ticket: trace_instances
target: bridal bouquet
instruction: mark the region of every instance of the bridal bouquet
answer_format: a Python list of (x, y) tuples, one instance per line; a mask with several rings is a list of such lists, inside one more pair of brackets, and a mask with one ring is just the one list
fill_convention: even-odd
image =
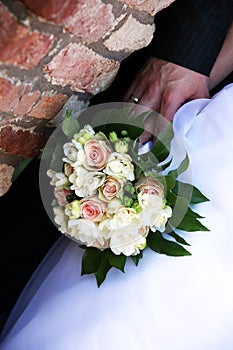
[(198, 220), (202, 217), (191, 209), (192, 205), (208, 200), (196, 187), (178, 180), (178, 175), (186, 170), (189, 163), (187, 155), (178, 167), (166, 172), (172, 160), (166, 161), (170, 149), (165, 147), (162, 140), (166, 138), (172, 139), (172, 124), (168, 125), (158, 138), (149, 154), (138, 157), (137, 146), (137, 138), (130, 137), (132, 126), (128, 128), (121, 124), (110, 123), (99, 130), (86, 123), (82, 128), (69, 110), (63, 122), (62, 129), (67, 138), (62, 147), (62, 168), (60, 172), (49, 168), (47, 174), (54, 189), (54, 197), (53, 204), (54, 220), (62, 234), (78, 242), (81, 248), (85, 249), (82, 260), (82, 275), (94, 273), (99, 287), (109, 271), (113, 266), (123, 272), (127, 258), (131, 258), (137, 266), (143, 255), (143, 250), (148, 247), (158, 253), (174, 256), (191, 255), (184, 246), (189, 245), (176, 230), (195, 231), (204, 231), (209, 230)]

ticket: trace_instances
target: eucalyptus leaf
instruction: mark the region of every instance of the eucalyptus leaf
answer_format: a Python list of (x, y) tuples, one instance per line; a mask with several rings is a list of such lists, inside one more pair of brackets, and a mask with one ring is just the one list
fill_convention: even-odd
[(175, 242), (167, 240), (162, 236), (162, 233), (156, 231), (155, 233), (151, 232), (149, 234), (147, 238), (147, 242), (149, 247), (154, 251), (160, 254), (164, 254), (170, 256), (185, 256), (190, 255), (192, 254), (179, 244)]

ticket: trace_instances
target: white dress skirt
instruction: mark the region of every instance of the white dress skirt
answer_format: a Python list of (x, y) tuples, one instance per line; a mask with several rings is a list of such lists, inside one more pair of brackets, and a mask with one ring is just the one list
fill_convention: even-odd
[[(179, 109), (174, 118), (175, 137), (181, 138), (189, 154), (193, 182), (211, 201), (196, 205), (195, 210), (205, 218), (200, 221), (211, 230), (203, 232), (184, 233), (186, 240), (192, 245), (188, 248), (192, 255), (184, 257), (170, 257), (158, 254), (148, 248), (144, 252), (143, 258), (137, 267), (129, 260), (126, 265), (125, 273), (115, 269), (111, 269), (102, 285), (98, 289), (94, 275), (80, 275), (83, 250), (74, 242), (62, 235), (43, 260), (23, 291), (4, 328), (0, 346), (0, 350), (166, 350), (233, 350), (233, 344), (233, 154), (233, 84), (229, 84), (211, 99), (201, 99), (188, 102)], [(174, 140), (171, 151), (177, 146)]]

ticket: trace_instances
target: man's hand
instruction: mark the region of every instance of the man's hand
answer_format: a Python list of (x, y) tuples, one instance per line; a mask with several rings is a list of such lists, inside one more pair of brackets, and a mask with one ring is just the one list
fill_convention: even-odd
[(208, 83), (208, 77), (204, 75), (167, 61), (153, 57), (151, 57), (137, 74), (123, 98), (123, 102), (132, 102), (129, 96), (133, 95), (139, 99), (138, 103), (156, 111), (166, 118), (170, 121), (172, 120), (175, 113), (182, 104), (190, 100), (201, 98), (209, 98)]

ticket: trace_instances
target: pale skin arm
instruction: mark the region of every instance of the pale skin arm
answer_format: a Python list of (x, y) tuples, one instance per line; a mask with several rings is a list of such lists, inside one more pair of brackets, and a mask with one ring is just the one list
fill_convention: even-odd
[(219, 54), (211, 71), (208, 84), (209, 90), (213, 89), (216, 85), (217, 85), (233, 71), (233, 20), (227, 34), (221, 50)]

